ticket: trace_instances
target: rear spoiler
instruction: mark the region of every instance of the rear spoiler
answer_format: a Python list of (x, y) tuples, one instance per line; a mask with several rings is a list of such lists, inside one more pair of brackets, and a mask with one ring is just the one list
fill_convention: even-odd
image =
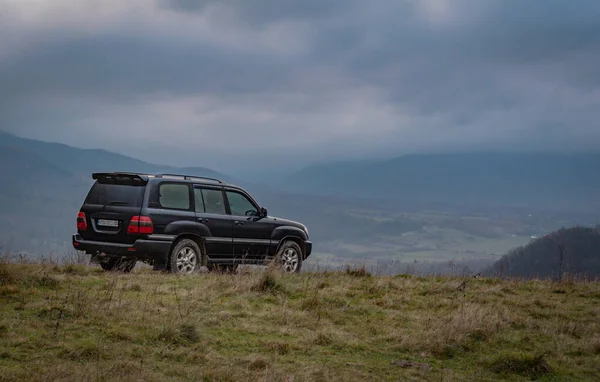
[(145, 185), (148, 181), (148, 176), (144, 174), (131, 173), (127, 172), (115, 172), (111, 173), (93, 173), (91, 177), (95, 180), (99, 180), (111, 182), (115, 182), (119, 180), (127, 182), (141, 182)]

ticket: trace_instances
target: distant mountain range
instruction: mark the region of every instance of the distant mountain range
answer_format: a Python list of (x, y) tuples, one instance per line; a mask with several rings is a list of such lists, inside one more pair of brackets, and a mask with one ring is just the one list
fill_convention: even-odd
[(409, 155), (390, 160), (364, 163), (343, 163), (312, 166), (289, 176), (281, 184), (282, 188), (303, 193), (372, 198), (381, 198), (412, 202), (444, 203), (466, 205), (524, 206), (559, 209), (600, 210), (600, 154), (472, 153), (468, 154), (435, 154)]
[[(291, 218), (308, 224), (316, 251), (328, 259), (371, 259), (427, 256), (428, 261), (478, 257), (478, 261), (490, 261), (492, 255), (508, 251), (516, 239), (525, 240), (531, 235), (548, 232), (566, 224), (589, 224), (590, 216), (599, 211), (600, 179), (597, 175), (600, 159), (599, 155), (499, 154), (414, 155), (387, 161), (362, 161), (317, 165), (289, 175), (285, 180), (275, 183), (267, 175), (263, 178), (268, 184), (239, 180), (211, 169), (200, 167), (177, 168), (146, 162), (100, 149), (92, 150), (22, 138), (0, 131), (0, 245), (5, 249), (32, 251), (36, 253), (64, 253), (70, 250), (70, 236), (74, 229), (76, 213), (92, 183), (91, 173), (118, 171), (153, 173), (180, 173), (218, 178), (246, 187), (272, 215)], [(534, 212), (535, 217), (530, 216), (534, 207), (543, 210), (584, 211), (572, 215)], [(491, 239), (491, 248), (481, 243)]]
[[(409, 155), (385, 161), (362, 161), (315, 165), (291, 174), (277, 184), (266, 185), (254, 183), (249, 186), (260, 191), (281, 192), (338, 197), (394, 200), (399, 202), (438, 203), (465, 205), (525, 206), (556, 209), (579, 209), (600, 211), (600, 154), (471, 153), (467, 154), (433, 154)], [(64, 182), (84, 181), (86, 185), (91, 181), (90, 173), (102, 171), (126, 171), (152, 173), (168, 172), (213, 177), (248, 186), (249, 182), (240, 181), (211, 169), (200, 167), (178, 168), (151, 163), (100, 149), (81, 149), (57, 143), (51, 143), (22, 138), (0, 131), (0, 168), (6, 176), (14, 176), (12, 185), (28, 184), (28, 176), (47, 177)]]
[(58, 143), (52, 143), (29, 139), (24, 139), (8, 133), (0, 131), (0, 146), (3, 150), (10, 149), (6, 155), (17, 154), (17, 150), (22, 154), (38, 158), (38, 162), (43, 161), (48, 165), (67, 172), (71, 175), (79, 178), (90, 179), (92, 172), (111, 171), (126, 171), (148, 173), (158, 173), (163, 172), (176, 173), (183, 172), (190, 175), (216, 177), (226, 180), (231, 178), (216, 171), (201, 167), (190, 167), (182, 169), (168, 166), (152, 164), (119, 154), (100, 149), (81, 149)]

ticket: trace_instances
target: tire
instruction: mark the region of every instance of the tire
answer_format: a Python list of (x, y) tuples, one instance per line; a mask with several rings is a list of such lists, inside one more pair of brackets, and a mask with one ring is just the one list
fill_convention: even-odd
[(288, 273), (298, 273), (301, 269), (302, 266), (303, 252), (300, 246), (296, 242), (292, 241), (285, 241), (280, 247), (276, 256), (275, 261), (277, 267), (282, 269), (283, 272)]
[(200, 268), (202, 260), (202, 252), (199, 246), (195, 241), (188, 239), (182, 239), (172, 249), (169, 260), (169, 268), (172, 273), (179, 274), (191, 274), (195, 272)]
[(104, 271), (112, 272), (111, 271), (117, 272), (130, 273), (134, 268), (136, 264), (136, 260), (126, 260), (119, 258), (111, 258), (106, 261), (100, 263), (100, 265)]

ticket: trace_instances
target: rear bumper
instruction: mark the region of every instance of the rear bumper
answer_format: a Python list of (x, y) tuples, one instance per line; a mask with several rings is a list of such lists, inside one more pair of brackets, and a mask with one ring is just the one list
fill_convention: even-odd
[(162, 260), (166, 259), (173, 242), (172, 240), (154, 240), (138, 239), (132, 244), (126, 244), (106, 242), (101, 242), (85, 240), (78, 234), (74, 234), (72, 238), (73, 247), (78, 250), (83, 251), (93, 256), (104, 255), (109, 256), (113, 256), (142, 259), (143, 258)]
[(307, 258), (311, 255), (312, 251), (312, 246), (313, 246), (311, 241), (306, 241), (305, 244), (305, 258)]

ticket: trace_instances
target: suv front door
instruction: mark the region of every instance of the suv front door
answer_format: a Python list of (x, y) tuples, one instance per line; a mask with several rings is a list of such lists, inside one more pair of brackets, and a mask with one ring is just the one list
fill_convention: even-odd
[(219, 187), (204, 186), (194, 185), (194, 193), (196, 213), (196, 220), (201, 224), (207, 227), (210, 233), (210, 236), (205, 237), (206, 248), (207, 254), (211, 261), (220, 262), (233, 262), (233, 219), (227, 212), (223, 189)]
[(273, 229), (273, 223), (266, 218), (259, 217), (260, 208), (245, 194), (237, 190), (226, 190), (226, 194), (229, 207), (233, 221), (233, 242), (234, 256), (237, 262), (255, 262), (264, 260), (268, 253), (271, 241), (271, 237)]

